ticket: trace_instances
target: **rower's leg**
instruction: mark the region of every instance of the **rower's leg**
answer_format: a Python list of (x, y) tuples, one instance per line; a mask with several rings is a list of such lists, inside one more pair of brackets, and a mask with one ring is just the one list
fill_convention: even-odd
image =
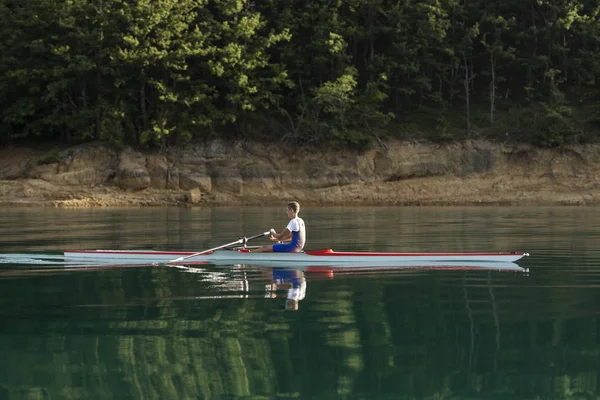
[(266, 245), (257, 249), (253, 249), (249, 251), (251, 252), (273, 252), (273, 245)]

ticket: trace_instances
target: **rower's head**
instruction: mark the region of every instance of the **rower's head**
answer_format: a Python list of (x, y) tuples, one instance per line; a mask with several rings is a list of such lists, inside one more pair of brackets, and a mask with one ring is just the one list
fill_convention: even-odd
[(287, 205), (287, 209), (289, 215), (290, 212), (294, 214), (292, 215), (297, 215), (300, 209), (300, 206), (298, 202), (294, 201), (293, 202), (289, 202)]

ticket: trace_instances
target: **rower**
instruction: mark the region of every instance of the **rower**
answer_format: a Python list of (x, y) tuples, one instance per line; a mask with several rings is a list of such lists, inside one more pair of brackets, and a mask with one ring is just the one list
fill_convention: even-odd
[(273, 229), (270, 230), (269, 240), (280, 242), (272, 245), (265, 245), (251, 252), (302, 252), (305, 243), (306, 231), (305, 224), (302, 218), (298, 217), (300, 207), (299, 203), (294, 201), (287, 204), (286, 212), (290, 220), (287, 226), (282, 232), (278, 233)]

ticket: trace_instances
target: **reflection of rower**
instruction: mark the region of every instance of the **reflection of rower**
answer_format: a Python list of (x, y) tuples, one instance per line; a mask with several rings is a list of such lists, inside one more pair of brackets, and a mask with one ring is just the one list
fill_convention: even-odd
[[(298, 302), (304, 299), (306, 292), (306, 280), (303, 272), (298, 269), (290, 269), (274, 267), (272, 270), (273, 281), (272, 285), (268, 285), (268, 290), (273, 292), (279, 289), (287, 289), (287, 298), (285, 306), (285, 310), (298, 310)], [(272, 293), (273, 298), (274, 293)]]

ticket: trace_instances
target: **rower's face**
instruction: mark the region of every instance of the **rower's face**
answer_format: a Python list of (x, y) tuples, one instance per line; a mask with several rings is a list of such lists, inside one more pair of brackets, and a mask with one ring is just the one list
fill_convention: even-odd
[(288, 217), (292, 218), (291, 217), (293, 214), (293, 210), (289, 208), (287, 208), (287, 213)]

